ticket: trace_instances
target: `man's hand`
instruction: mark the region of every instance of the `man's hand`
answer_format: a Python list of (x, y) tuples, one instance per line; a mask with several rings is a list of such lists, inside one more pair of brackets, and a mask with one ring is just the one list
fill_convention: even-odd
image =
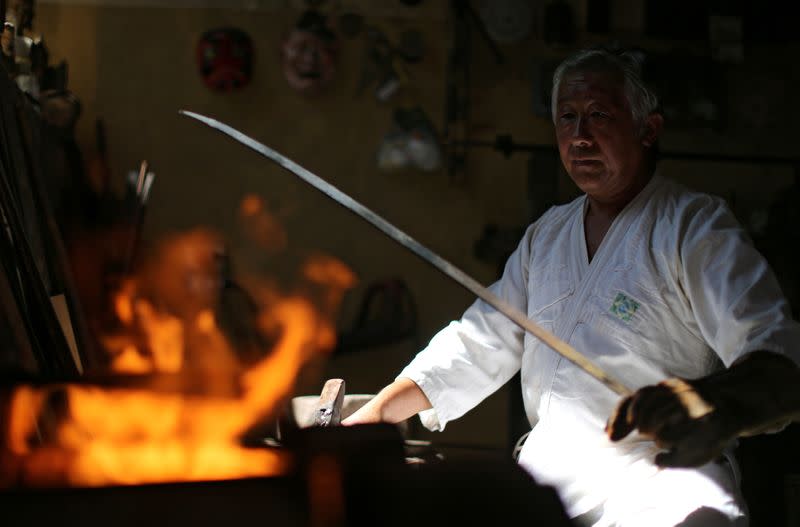
[(656, 456), (655, 464), (665, 467), (685, 467), (698, 466), (716, 459), (730, 442), (737, 437), (778, 430), (793, 420), (800, 418), (800, 368), (786, 357), (765, 351), (758, 351), (747, 355), (732, 365), (730, 369), (696, 380), (669, 379), (654, 386), (644, 387), (620, 402), (609, 419), (605, 430), (612, 441), (618, 441), (635, 430), (667, 451)]
[(372, 402), (376, 399), (372, 399), (340, 423), (345, 426), (368, 424), (373, 424), (383, 422), (381, 409), (377, 405)]
[(655, 461), (659, 467), (686, 467), (702, 465), (718, 457), (724, 448), (735, 435), (717, 410), (699, 394), (691, 382), (673, 378), (653, 386), (643, 388), (621, 401), (614, 411), (605, 430), (612, 441), (618, 441), (637, 429), (641, 435), (651, 439), (660, 447), (668, 450), (657, 455)]
[(422, 411), (432, 407), (424, 393), (412, 380), (405, 378), (400, 378), (380, 391), (377, 395), (349, 417), (342, 421), (341, 425), (348, 426), (362, 424), (370, 424), (382, 422), (386, 422), (395, 424), (405, 420)]

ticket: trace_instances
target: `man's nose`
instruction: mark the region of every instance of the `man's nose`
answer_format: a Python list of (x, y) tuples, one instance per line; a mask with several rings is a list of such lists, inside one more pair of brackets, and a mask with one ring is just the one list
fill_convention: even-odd
[(577, 117), (571, 138), (573, 145), (585, 147), (591, 145), (593, 141), (593, 136), (588, 128), (586, 120), (582, 117)]

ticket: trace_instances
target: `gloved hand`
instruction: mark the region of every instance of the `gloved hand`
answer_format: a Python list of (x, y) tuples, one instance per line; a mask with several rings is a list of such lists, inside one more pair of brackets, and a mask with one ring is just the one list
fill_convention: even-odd
[(656, 455), (655, 464), (664, 467), (689, 467), (702, 465), (720, 456), (725, 446), (736, 437), (735, 424), (702, 395), (702, 381), (688, 381), (672, 377), (656, 385), (642, 388), (618, 404), (606, 426), (606, 432), (612, 441), (621, 440), (636, 429), (644, 436), (651, 439), (660, 447), (667, 451)]
[(747, 354), (726, 370), (695, 380), (672, 378), (655, 385), (642, 388), (620, 402), (612, 414), (606, 426), (606, 432), (612, 441), (619, 441), (635, 430), (667, 451), (656, 455), (655, 464), (664, 467), (689, 467), (702, 465), (717, 458), (731, 441), (738, 437), (778, 431), (794, 420), (800, 420), (800, 370), (790, 358), (766, 351), (758, 351)]

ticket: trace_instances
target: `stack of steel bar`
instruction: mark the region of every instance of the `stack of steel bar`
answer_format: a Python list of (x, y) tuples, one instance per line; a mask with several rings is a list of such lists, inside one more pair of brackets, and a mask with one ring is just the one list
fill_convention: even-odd
[[(18, 88), (5, 71), (0, 67), (0, 220), (2, 224), (0, 231), (0, 344), (0, 371), (5, 375), (32, 373), (60, 377), (75, 376), (80, 370), (80, 360), (69, 346), (54, 306), (60, 303), (71, 313), (72, 324), (80, 328), (77, 298), (72, 289), (62, 243), (43, 181), (42, 171), (44, 151), (50, 144), (46, 127), (32, 103)], [(74, 336), (81, 343), (84, 334), (79, 329)]]

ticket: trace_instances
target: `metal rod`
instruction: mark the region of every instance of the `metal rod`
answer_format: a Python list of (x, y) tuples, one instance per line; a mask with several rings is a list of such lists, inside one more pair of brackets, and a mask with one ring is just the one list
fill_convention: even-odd
[(137, 205), (139, 203), (143, 188), (145, 180), (146, 174), (147, 176), (149, 166), (147, 161), (143, 160), (140, 165), (140, 168), (136, 184), (136, 189)]
[(197, 120), (231, 137), (271, 160), (302, 179), (367, 221), (384, 233), (410, 250), (492, 306), (512, 321), (545, 343), (555, 351), (618, 394), (624, 396), (631, 395), (631, 390), (616, 380), (571, 346), (526, 317), (523, 313), (496, 295), (465, 273), (366, 207), (335, 187), (291, 160), (229, 126), (214, 119), (182, 109), (179, 113)]

